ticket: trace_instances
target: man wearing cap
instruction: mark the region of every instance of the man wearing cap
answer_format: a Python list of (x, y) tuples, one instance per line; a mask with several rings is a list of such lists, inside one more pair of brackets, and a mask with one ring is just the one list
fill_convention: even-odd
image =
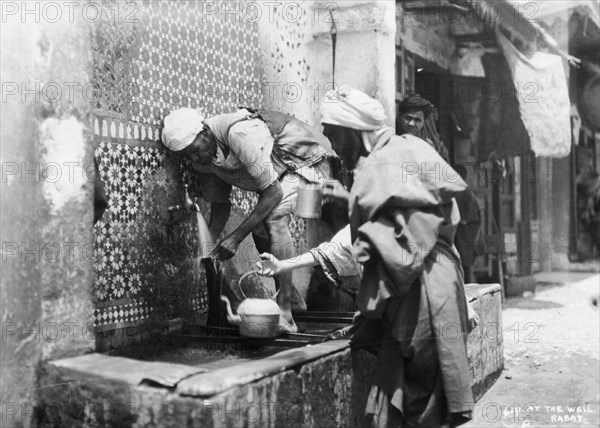
[[(366, 412), (373, 426), (381, 427), (404, 426), (426, 427), (457, 426), (470, 420), (473, 401), (466, 346), (468, 311), (460, 260), (453, 245), (454, 236), (460, 217), (454, 197), (466, 189), (466, 184), (428, 143), (409, 132), (399, 136), (380, 120), (383, 107), (365, 94), (352, 88), (343, 87), (328, 94), (321, 106), (322, 120), (333, 146), (343, 148), (344, 141), (360, 141), (369, 155), (361, 162), (348, 198), (353, 255), (364, 269), (357, 299), (360, 314), (355, 320), (352, 344), (370, 349), (377, 345), (378, 360), (373, 375), (373, 384), (367, 401)], [(345, 151), (347, 165), (358, 160), (360, 151)], [(409, 122), (418, 127), (413, 117)], [(327, 99), (334, 99), (337, 103), (328, 103)]]
[[(251, 232), (259, 252), (269, 251), (281, 258), (288, 258), (296, 254), (289, 228), (290, 216), (295, 210), (298, 186), (307, 182), (322, 182), (331, 177), (331, 160), (336, 158), (327, 139), (319, 132), (305, 123), (279, 112), (242, 109), (233, 113), (219, 115), (205, 119), (199, 110), (188, 108), (181, 108), (170, 113), (165, 119), (162, 134), (162, 141), (167, 148), (184, 156), (198, 173), (198, 185), (204, 198), (212, 203), (209, 228), (214, 237), (218, 237), (228, 220), (231, 208), (229, 197), (232, 186), (258, 193), (258, 202), (250, 214), (238, 227), (219, 242), (212, 254), (217, 258), (223, 260), (233, 257), (241, 241)], [(280, 325), (283, 332), (296, 332), (297, 328), (291, 315), (292, 278), (291, 273), (283, 273), (275, 278), (280, 288), (277, 299), (282, 312)], [(305, 305), (299, 294), (300, 306)]]

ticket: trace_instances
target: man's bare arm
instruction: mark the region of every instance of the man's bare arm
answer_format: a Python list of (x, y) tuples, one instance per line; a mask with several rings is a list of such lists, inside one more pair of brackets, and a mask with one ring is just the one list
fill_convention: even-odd
[(229, 201), (225, 203), (211, 203), (211, 211), (209, 225), (209, 230), (211, 234), (214, 239), (218, 239), (218, 238), (222, 231), (229, 218), (231, 210), (231, 204)]
[(233, 231), (220, 242), (213, 253), (215, 257), (221, 260), (226, 260), (233, 257), (241, 241), (259, 225), (273, 210), (281, 200), (283, 196), (283, 191), (279, 182), (275, 182), (260, 193), (257, 204), (247, 218)]

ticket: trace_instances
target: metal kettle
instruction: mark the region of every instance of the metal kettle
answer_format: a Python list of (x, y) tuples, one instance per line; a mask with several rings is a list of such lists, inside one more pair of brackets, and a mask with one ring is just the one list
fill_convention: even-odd
[(227, 320), (232, 324), (239, 325), (241, 336), (259, 338), (271, 338), (276, 337), (279, 331), (279, 324), (281, 311), (277, 303), (273, 299), (276, 297), (277, 293), (270, 299), (255, 298), (248, 298), (244, 293), (242, 289), (243, 280), (252, 274), (258, 274), (255, 270), (242, 275), (239, 281), (239, 287), (241, 292), (245, 299), (239, 305), (237, 309), (237, 314), (233, 314), (229, 299), (221, 294), (221, 299), (225, 302), (227, 310)]

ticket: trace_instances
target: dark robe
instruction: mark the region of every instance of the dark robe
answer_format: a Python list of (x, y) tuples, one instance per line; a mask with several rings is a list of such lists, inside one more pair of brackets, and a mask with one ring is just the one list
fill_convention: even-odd
[[(358, 328), (352, 340), (353, 345), (371, 347), (379, 341), (378, 360), (366, 409), (374, 427), (425, 427), (456, 426), (471, 419), (473, 404), (466, 347), (467, 329), (467, 310), (460, 260), (452, 244), (460, 217), (454, 197), (466, 189), (466, 183), (425, 141), (410, 135), (388, 137), (379, 142), (357, 176), (352, 190), (351, 211), (350, 215), (355, 255), (364, 268), (357, 304), (365, 324)], [(373, 325), (379, 326), (379, 335), (373, 335)]]

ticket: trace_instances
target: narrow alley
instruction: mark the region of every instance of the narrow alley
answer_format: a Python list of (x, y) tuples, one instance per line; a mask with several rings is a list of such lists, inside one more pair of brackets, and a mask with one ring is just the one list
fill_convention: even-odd
[(596, 427), (600, 424), (599, 401), (600, 392), (599, 379), (599, 341), (600, 333), (599, 312), (591, 303), (591, 296), (598, 292), (600, 285), (600, 275), (596, 273), (542, 273), (535, 276), (538, 282), (535, 294), (517, 298), (509, 298), (503, 305), (503, 322), (505, 369), (496, 383), (477, 403), (474, 420), (465, 426), (482, 427), (501, 426)]

